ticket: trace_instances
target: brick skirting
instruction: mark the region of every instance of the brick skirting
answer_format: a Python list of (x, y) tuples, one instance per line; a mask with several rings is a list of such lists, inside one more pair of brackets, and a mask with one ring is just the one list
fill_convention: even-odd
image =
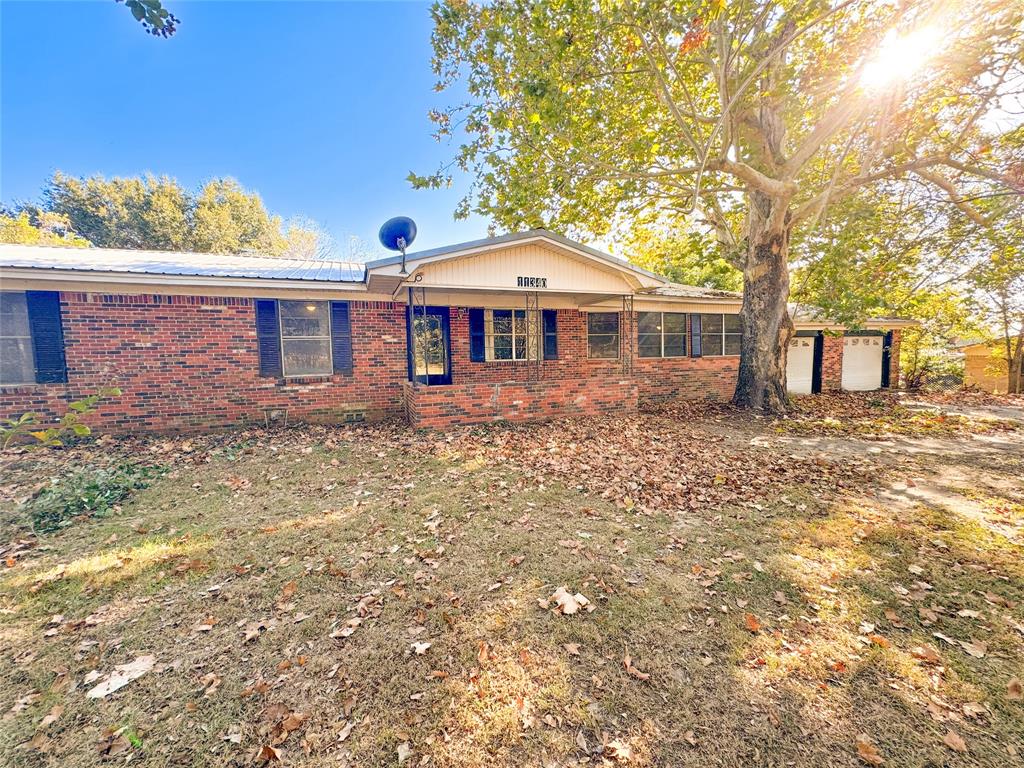
[(445, 428), (457, 425), (477, 424), (501, 421), (532, 421), (577, 416), (635, 413), (637, 409), (638, 385), (630, 378), (608, 379), (581, 379), (577, 378), (533, 381), (487, 382), (432, 386), (405, 382), (404, 389), (406, 414), (410, 424), (417, 428)]

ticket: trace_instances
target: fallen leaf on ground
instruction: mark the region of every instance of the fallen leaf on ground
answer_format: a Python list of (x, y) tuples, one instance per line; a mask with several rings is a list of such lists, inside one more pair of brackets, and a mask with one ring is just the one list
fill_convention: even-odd
[(976, 717), (985, 713), (988, 709), (983, 704), (976, 702), (967, 702), (962, 705), (962, 710), (965, 715), (969, 717)]
[(761, 624), (758, 618), (753, 613), (746, 613), (744, 616), (745, 625), (750, 632), (755, 633), (761, 629)]
[(592, 612), (593, 608), (588, 598), (580, 593), (573, 594), (569, 593), (565, 586), (561, 586), (550, 596), (549, 600), (554, 601), (555, 605), (554, 610), (565, 615), (572, 615), (578, 612), (582, 608)]
[(568, 643), (563, 646), (569, 655), (576, 656), (580, 656), (580, 648), (579, 644), (575, 643)]
[(1024, 700), (1024, 684), (1020, 679), (1015, 677), (1010, 680), (1007, 685), (1007, 699), (1013, 701), (1019, 701)]
[(57, 720), (64, 711), (64, 707), (58, 704), (53, 706), (48, 714), (44, 716), (37, 727), (37, 731), (43, 729), (50, 725)]
[(623, 659), (623, 664), (625, 669), (629, 675), (637, 679), (644, 681), (648, 680), (650, 677), (650, 673), (645, 673), (633, 666), (630, 654), (626, 654)]
[(281, 759), (281, 754), (279, 750), (272, 746), (268, 745), (264, 745), (258, 753), (256, 759), (265, 762), (279, 762)]
[(416, 655), (424, 655), (431, 646), (433, 644), (429, 642), (415, 642), (410, 645), (412, 649)]
[(959, 641), (959, 643), (966, 653), (973, 657), (978, 658), (984, 657), (987, 651), (987, 647), (985, 643), (966, 641)]
[(914, 646), (910, 652), (913, 657), (926, 662), (937, 664), (941, 662), (941, 658), (936, 650), (929, 646)]
[(398, 762), (400, 766), (402, 764), (412, 756), (413, 752), (409, 743), (405, 742), (398, 745), (396, 750), (397, 752)]
[(3, 720), (9, 720), (28, 707), (32, 703), (42, 695), (37, 691), (33, 691), (18, 698), (9, 710), (3, 715)]
[(943, 738), (943, 742), (949, 747), (955, 751), (960, 752), (967, 752), (967, 746), (962, 737), (952, 730), (948, 730)]
[(108, 677), (86, 693), (87, 698), (103, 698), (118, 690), (151, 670), (155, 663), (155, 655), (144, 655), (127, 664), (118, 665)]
[(856, 748), (858, 756), (865, 762), (871, 765), (882, 765), (886, 761), (881, 756), (873, 742), (867, 734), (859, 734), (855, 740)]
[(630, 746), (618, 739), (616, 739), (604, 745), (603, 750), (603, 756), (607, 757), (613, 760), (627, 762), (632, 759), (632, 752)]

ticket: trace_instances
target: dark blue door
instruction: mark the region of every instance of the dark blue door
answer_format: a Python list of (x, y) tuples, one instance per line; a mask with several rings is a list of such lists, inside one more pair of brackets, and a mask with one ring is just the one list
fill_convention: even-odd
[(450, 324), (448, 307), (420, 307), (409, 307), (409, 364), (409, 372), (410, 380), (431, 385), (451, 384)]

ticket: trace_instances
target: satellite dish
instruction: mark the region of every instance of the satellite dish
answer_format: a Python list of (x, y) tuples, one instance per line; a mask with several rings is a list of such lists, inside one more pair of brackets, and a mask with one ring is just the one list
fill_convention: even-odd
[(389, 250), (400, 251), (402, 255), (402, 262), (400, 274), (407, 274), (405, 262), (405, 255), (407, 247), (411, 245), (417, 235), (417, 228), (415, 222), (410, 217), (401, 216), (388, 219), (379, 230), (379, 239), (382, 245)]

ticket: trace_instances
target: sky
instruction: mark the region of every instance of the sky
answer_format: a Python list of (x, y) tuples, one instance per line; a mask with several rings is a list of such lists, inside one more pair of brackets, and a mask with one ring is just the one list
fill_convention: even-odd
[(486, 236), (487, 221), (479, 217), (456, 223), (451, 212), (470, 184), (465, 176), (446, 191), (413, 191), (406, 179), (409, 172), (430, 173), (452, 157), (456, 147), (435, 142), (427, 111), (458, 101), (459, 92), (436, 93), (430, 65), (431, 22), (428, 2), (297, 2), (165, 0), (165, 6), (182, 21), (178, 33), (168, 40), (147, 35), (125, 7), (110, 0), (51, 2), (46, 0), (0, 0), (0, 202), (37, 201), (44, 182), (56, 169), (72, 175), (134, 176), (148, 172), (173, 177), (190, 190), (212, 177), (229, 176), (260, 193), (272, 214), (311, 217), (335, 236), (346, 258), (348, 238), (359, 237), (375, 256), (386, 254), (376, 240), (379, 227), (389, 216), (411, 215), (420, 230), (413, 251)]

